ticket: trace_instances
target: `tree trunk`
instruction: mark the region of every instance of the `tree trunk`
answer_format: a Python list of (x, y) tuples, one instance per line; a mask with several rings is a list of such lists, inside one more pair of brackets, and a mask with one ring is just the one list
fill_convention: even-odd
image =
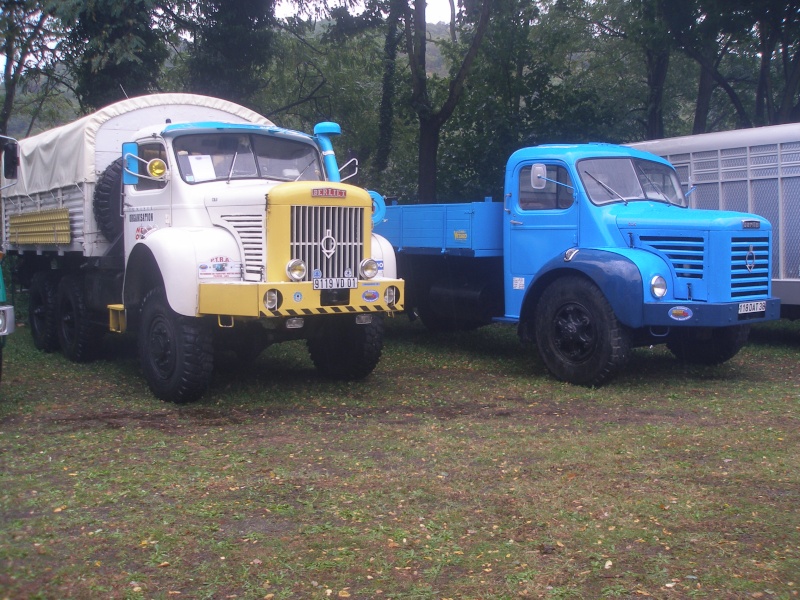
[(664, 99), (664, 88), (669, 64), (670, 52), (668, 48), (664, 48), (657, 50), (648, 50), (646, 54), (648, 89), (647, 112), (647, 139), (659, 139), (664, 137), (663, 103)]
[(438, 118), (419, 116), (419, 125), (418, 182), (418, 201), (423, 203), (436, 201), (437, 172), (437, 162), (440, 133), (442, 125)]
[(713, 76), (707, 69), (700, 67), (699, 81), (692, 133), (697, 134), (706, 133), (708, 129), (708, 117), (710, 110), (711, 100), (715, 85)]

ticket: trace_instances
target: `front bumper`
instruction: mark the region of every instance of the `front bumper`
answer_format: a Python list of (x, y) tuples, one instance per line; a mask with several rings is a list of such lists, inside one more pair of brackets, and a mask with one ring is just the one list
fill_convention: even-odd
[(766, 299), (766, 311), (760, 312), (739, 314), (740, 302), (720, 303), (682, 302), (648, 303), (644, 305), (644, 326), (658, 326), (721, 327), (756, 323), (780, 319), (780, 298)]
[[(314, 290), (312, 282), (204, 282), (199, 284), (199, 302), (198, 315), (222, 315), (236, 317), (258, 317), (275, 318), (329, 314), (391, 313), (404, 310), (404, 281), (396, 279), (375, 279), (367, 281), (358, 281), (358, 288), (350, 289), (344, 300), (339, 296), (334, 304), (325, 301), (325, 297), (330, 298), (334, 295), (321, 290)], [(264, 297), (268, 290), (277, 290), (281, 299), (280, 305), (275, 310), (268, 310), (264, 303)], [(397, 301), (390, 305), (385, 302), (385, 294), (390, 285), (398, 289)]]

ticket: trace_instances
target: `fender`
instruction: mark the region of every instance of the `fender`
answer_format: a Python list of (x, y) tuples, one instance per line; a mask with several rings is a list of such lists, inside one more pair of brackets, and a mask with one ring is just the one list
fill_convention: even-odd
[[(198, 286), (201, 278), (223, 277), (229, 281), (241, 281), (241, 263), (242, 259), (238, 245), (232, 235), (220, 228), (190, 228), (172, 227), (153, 231), (134, 246), (128, 258), (123, 293), (126, 307), (134, 307), (147, 290), (138, 289), (145, 280), (152, 281), (153, 274), (144, 275), (140, 272), (146, 263), (155, 262), (154, 268), (161, 276), (170, 307), (177, 313), (187, 316), (196, 316), (198, 309)], [(214, 265), (221, 265), (217, 270)]]
[(397, 265), (395, 252), (390, 242), (385, 238), (373, 232), (371, 240), (371, 247), (372, 257), (383, 266), (379, 273), (378, 277), (397, 279)]
[[(621, 252), (616, 249), (603, 250), (591, 249), (580, 249), (569, 262), (561, 255), (545, 264), (527, 291), (523, 304), (524, 312), (532, 309), (535, 305), (544, 289), (557, 278), (569, 272), (580, 272), (595, 283), (605, 295), (618, 319), (627, 326), (634, 328), (641, 327), (644, 322), (643, 310), (645, 281), (649, 282), (649, 277), (644, 281), (638, 266), (625, 251)], [(644, 255), (663, 264), (659, 258), (649, 253), (635, 250), (630, 250), (637, 253), (637, 259)], [(666, 267), (661, 271), (665, 277), (669, 276), (669, 271)]]

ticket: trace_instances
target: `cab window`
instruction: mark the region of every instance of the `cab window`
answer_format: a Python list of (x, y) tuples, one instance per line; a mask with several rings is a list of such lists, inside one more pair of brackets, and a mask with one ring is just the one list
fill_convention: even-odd
[(519, 205), (522, 210), (549, 210), (570, 208), (574, 201), (573, 184), (566, 168), (559, 165), (546, 165), (546, 185), (541, 189), (534, 189), (531, 184), (531, 172), (532, 166), (523, 167), (520, 172), (519, 179)]

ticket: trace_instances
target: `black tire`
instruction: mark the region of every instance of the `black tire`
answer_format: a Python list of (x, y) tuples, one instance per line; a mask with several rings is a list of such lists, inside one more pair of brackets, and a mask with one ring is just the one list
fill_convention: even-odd
[(735, 356), (745, 344), (749, 336), (750, 326), (742, 325), (729, 327), (709, 328), (673, 328), (667, 340), (667, 347), (679, 361), (691, 364), (708, 365), (715, 365), (723, 363)]
[(143, 300), (138, 341), (139, 357), (145, 378), (153, 394), (161, 400), (181, 404), (197, 401), (209, 387), (213, 368), (213, 349), (212, 336), (208, 323), (198, 318), (179, 315), (170, 308), (163, 288), (155, 288), (148, 293)]
[(105, 169), (98, 179), (95, 188), (93, 202), (93, 211), (98, 227), (108, 241), (113, 242), (122, 234), (124, 222), (122, 215), (122, 182), (123, 158), (118, 158)]
[(47, 271), (42, 271), (34, 274), (30, 283), (28, 307), (29, 323), (34, 346), (38, 349), (47, 353), (56, 351), (59, 347), (57, 324), (57, 307), (56, 303), (57, 289), (57, 280), (55, 274)]
[(546, 367), (557, 379), (575, 384), (589, 386), (600, 385), (612, 377), (629, 362), (631, 345), (629, 332), (618, 320), (606, 298), (598, 287), (586, 279), (574, 276), (560, 279), (551, 284), (543, 293), (536, 312), (535, 328), (538, 351)]
[(359, 325), (353, 316), (329, 316), (316, 336), (307, 340), (307, 345), (312, 361), (320, 373), (329, 378), (342, 381), (351, 381), (365, 378), (372, 372), (379, 362), (383, 346), (384, 326), (382, 317), (373, 314), (372, 323)]
[(74, 362), (88, 362), (97, 355), (102, 331), (92, 322), (90, 313), (86, 305), (81, 278), (76, 275), (66, 275), (61, 280), (58, 286), (57, 299), (57, 332), (59, 345), (64, 356)]

